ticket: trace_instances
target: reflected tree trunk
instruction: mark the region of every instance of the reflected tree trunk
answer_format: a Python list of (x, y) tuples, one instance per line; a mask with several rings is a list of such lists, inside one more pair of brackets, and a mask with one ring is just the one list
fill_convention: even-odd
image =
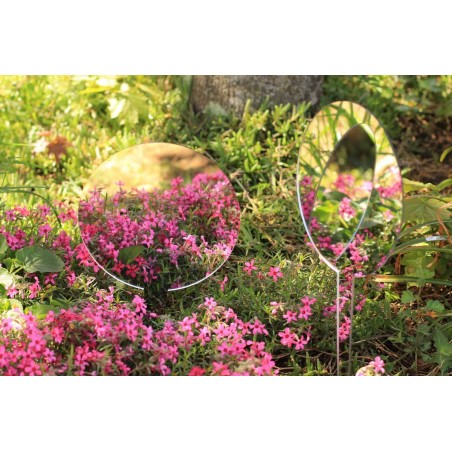
[(258, 75), (247, 75), (225, 76), (221, 75), (209, 76), (194, 76), (190, 100), (191, 105), (196, 112), (209, 112), (214, 114), (229, 113), (242, 114), (247, 101), (250, 100), (252, 107), (258, 108), (267, 98), (270, 106), (278, 104), (309, 102), (315, 107), (319, 102), (322, 90), (323, 76), (313, 75), (294, 75), (280, 76)]

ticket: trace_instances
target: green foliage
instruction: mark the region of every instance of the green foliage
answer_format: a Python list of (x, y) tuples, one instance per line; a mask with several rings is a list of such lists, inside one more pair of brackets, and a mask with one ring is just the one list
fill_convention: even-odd
[(16, 281), (16, 277), (12, 274), (5, 268), (0, 268), (0, 287), (4, 286), (3, 287), (3, 289), (11, 285)]
[(394, 251), (399, 256), (406, 276), (413, 276), (423, 280), (431, 278), (438, 278), (440, 285), (443, 281), (452, 280), (452, 272), (450, 264), (452, 249), (450, 236), (452, 231), (451, 205), (447, 196), (441, 196), (441, 191), (445, 188), (443, 183), (438, 186), (431, 184), (422, 184), (404, 179), (404, 188), (407, 195), (404, 202), (404, 227), (399, 237), (401, 242)]
[(132, 246), (124, 248), (121, 249), (118, 256), (121, 261), (126, 264), (131, 262), (145, 250), (144, 246), (139, 245), (137, 246)]
[(6, 238), (2, 235), (0, 235), (0, 256), (2, 256), (6, 252), (8, 248)]
[(29, 312), (36, 316), (39, 320), (43, 320), (50, 311), (57, 312), (57, 310), (54, 306), (48, 305), (39, 304), (35, 304), (25, 309), (25, 313), (29, 313)]
[(347, 100), (357, 102), (369, 109), (381, 122), (392, 138), (396, 143), (398, 152), (402, 148), (408, 152), (431, 157), (433, 153), (437, 159), (440, 153), (451, 143), (452, 125), (452, 76), (448, 75), (437, 76), (431, 75), (416, 76), (412, 75), (398, 76), (372, 75), (370, 76), (353, 76), (349, 77), (335, 76), (326, 76), (322, 105), (339, 100)]
[(37, 272), (46, 273), (53, 273), (62, 271), (64, 268), (64, 262), (54, 253), (39, 246), (33, 245), (34, 246), (25, 247), (16, 252), (16, 258), (20, 265), (22, 265), (24, 269), (27, 273), (33, 273)]

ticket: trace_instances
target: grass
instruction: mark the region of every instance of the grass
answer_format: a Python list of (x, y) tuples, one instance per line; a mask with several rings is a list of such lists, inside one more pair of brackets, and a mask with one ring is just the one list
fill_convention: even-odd
[[(299, 298), (308, 294), (330, 302), (334, 296), (334, 279), (304, 243), (304, 232), (296, 201), (295, 183), (296, 163), (303, 133), (310, 115), (310, 105), (282, 105), (245, 113), (242, 118), (194, 115), (187, 106), (187, 80), (171, 77), (0, 77), (0, 95), (3, 105), (0, 111), (0, 155), (2, 159), (13, 158), (20, 162), (6, 177), (3, 185), (18, 186), (53, 200), (64, 200), (75, 205), (84, 183), (92, 170), (113, 153), (135, 144), (157, 141), (177, 143), (210, 155), (230, 178), (236, 190), (242, 211), (239, 240), (229, 261), (211, 278), (197, 286), (157, 297), (148, 294), (148, 300), (156, 311), (178, 320), (190, 315), (206, 296), (213, 296), (219, 304), (232, 308), (245, 320), (257, 318), (267, 325), (266, 347), (274, 356), (282, 375), (330, 375), (335, 373), (334, 320), (322, 316), (320, 307), (316, 310), (311, 342), (305, 351), (290, 350), (280, 344), (277, 333), (285, 328), (283, 319), (272, 316), (270, 302), (296, 303)], [(447, 292), (429, 285), (416, 290), (412, 301), (401, 302), (402, 293), (414, 291), (401, 283), (381, 289), (368, 280), (366, 290), (368, 300), (363, 311), (355, 317), (353, 367), (355, 371), (376, 355), (382, 356), (387, 363), (387, 372), (391, 374), (436, 374), (449, 372), (447, 366), (441, 366), (434, 318), (427, 317), (426, 302), (436, 297), (446, 312), (450, 309)], [(403, 80), (387, 77), (370, 79), (329, 77), (326, 82), (323, 103), (342, 97), (371, 107), (384, 124), (395, 123), (389, 130), (399, 143), (407, 143), (400, 110), (383, 102), (392, 90), (397, 89), (397, 99), (410, 105), (411, 99), (404, 99)], [(253, 259), (264, 274), (272, 266), (280, 266), (285, 277), (276, 283), (268, 279), (249, 278), (242, 270), (245, 262)], [(36, 144), (44, 135), (50, 142), (64, 136), (65, 144), (53, 154), (45, 150), (36, 154)], [(20, 191), (2, 196), (7, 205), (38, 202), (37, 197)], [(96, 288), (112, 282), (99, 279), (85, 290), (95, 292)], [(392, 272), (395, 262), (394, 258), (385, 268), (385, 272)], [(436, 112), (440, 126), (445, 120), (439, 108)], [(219, 284), (227, 275), (228, 281), (223, 293)], [(78, 303), (77, 295), (71, 294), (69, 303)], [(450, 78), (442, 82), (450, 89)]]

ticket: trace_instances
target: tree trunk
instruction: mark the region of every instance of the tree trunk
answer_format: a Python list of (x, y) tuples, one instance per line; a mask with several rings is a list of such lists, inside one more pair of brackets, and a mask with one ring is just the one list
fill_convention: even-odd
[(221, 75), (213, 76), (194, 76), (190, 100), (195, 111), (217, 114), (231, 112), (241, 116), (247, 100), (251, 100), (252, 107), (258, 108), (268, 96), (269, 106), (289, 103), (295, 104), (308, 101), (314, 106), (319, 102), (322, 90), (323, 76), (295, 75), (282, 76), (252, 75), (225, 76)]

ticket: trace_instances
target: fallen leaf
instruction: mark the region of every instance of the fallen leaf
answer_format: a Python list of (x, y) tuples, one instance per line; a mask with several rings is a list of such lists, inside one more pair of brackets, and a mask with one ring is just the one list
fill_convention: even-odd
[(67, 155), (67, 149), (73, 145), (64, 137), (62, 136), (58, 136), (47, 145), (48, 153), (54, 155), (57, 164), (59, 165), (62, 157)]

